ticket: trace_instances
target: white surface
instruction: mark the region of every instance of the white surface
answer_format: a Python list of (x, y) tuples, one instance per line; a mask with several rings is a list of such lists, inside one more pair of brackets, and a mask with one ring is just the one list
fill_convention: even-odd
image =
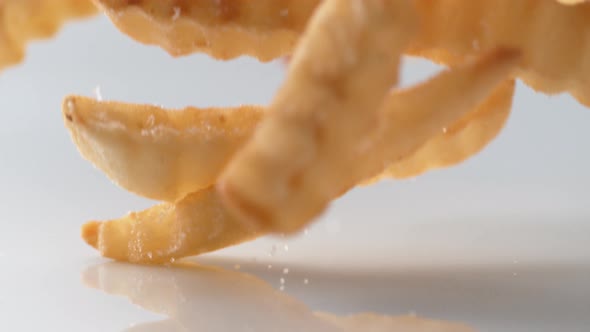
[[(292, 239), (266, 238), (202, 258), (201, 262), (226, 266), (231, 272), (238, 263), (241, 271), (255, 275), (277, 289), (283, 276), (286, 293), (312, 309), (340, 315), (368, 311), (391, 315), (414, 312), (422, 316), (466, 322), (481, 331), (587, 331), (590, 324), (590, 204), (590, 156), (588, 152), (590, 112), (567, 96), (545, 97), (519, 85), (510, 122), (500, 137), (483, 153), (456, 168), (434, 172), (412, 181), (383, 183), (351, 192), (334, 204), (328, 213), (310, 228), (308, 234)], [(163, 268), (144, 268), (104, 263), (79, 237), (79, 226), (86, 220), (111, 218), (152, 204), (115, 187), (103, 175), (79, 157), (61, 121), (60, 101), (68, 93), (91, 95), (99, 84), (103, 98), (161, 104), (177, 107), (191, 104), (201, 106), (268, 102), (282, 79), (280, 63), (261, 65), (248, 59), (223, 63), (200, 56), (172, 59), (159, 49), (138, 45), (116, 31), (104, 18), (68, 25), (55, 40), (32, 44), (25, 64), (0, 73), (0, 107), (3, 117), (0, 132), (0, 198), (3, 202), (0, 223), (0, 331), (120, 331), (134, 324), (164, 319), (151, 311), (173, 315), (190, 331), (245, 331), (266, 316), (267, 308), (253, 303), (274, 303), (273, 293), (248, 291), (248, 276), (224, 271), (225, 279), (194, 269), (189, 273)], [(426, 76), (433, 68), (413, 59), (403, 76), (406, 83)], [(163, 325), (135, 326), (136, 331), (171, 330)], [(290, 312), (277, 304), (275, 314), (293, 318)], [(86, 286), (88, 284), (122, 296), (113, 296)], [(276, 318), (267, 329), (281, 330)]]

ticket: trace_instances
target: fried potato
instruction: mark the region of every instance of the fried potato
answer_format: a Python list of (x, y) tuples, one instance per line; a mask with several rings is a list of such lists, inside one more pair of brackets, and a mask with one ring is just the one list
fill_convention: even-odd
[[(494, 89), (516, 66), (518, 56), (511, 51), (499, 50), (484, 57), (478, 61), (448, 70), (419, 85), (400, 92), (385, 102), (380, 128), (373, 133), (364, 149), (351, 149), (346, 161), (347, 169), (337, 168), (340, 191), (333, 198), (343, 193), (356, 183), (373, 177), (389, 165), (419, 148), (431, 137), (436, 137), (443, 127), (450, 126), (481, 104), (481, 100), (491, 94), (491, 98), (498, 98)], [(213, 188), (207, 188), (186, 197), (176, 204), (164, 203), (138, 213), (102, 223), (93, 221), (84, 226), (82, 235), (85, 240), (100, 251), (106, 257), (138, 263), (156, 263), (215, 250), (246, 241), (273, 231), (262, 227), (255, 232), (246, 227), (227, 211)], [(353, 172), (353, 176), (348, 175), (349, 170)], [(511, 85), (504, 83), (502, 87)]]
[(256, 232), (245, 228), (227, 213), (214, 189), (211, 187), (189, 195), (176, 203), (162, 203), (153, 207), (140, 212), (132, 212), (122, 218), (103, 222), (92, 221), (84, 225), (82, 229), (82, 238), (90, 245), (97, 249), (105, 257), (135, 263), (146, 263), (159, 264), (172, 261), (177, 258), (200, 254), (243, 242), (261, 236), (262, 232)]
[(0, 70), (12, 65), (20, 63), (24, 58), (27, 43), (33, 40), (45, 39), (51, 37), (56, 34), (60, 27), (68, 20), (76, 18), (85, 18), (96, 13), (97, 10), (90, 0), (4, 0), (0, 2)]
[[(323, 211), (331, 199), (348, 190), (359, 182), (380, 173), (384, 167), (412, 152), (454, 122), (467, 111), (474, 108), (498, 83), (507, 78), (516, 64), (514, 52), (497, 52), (486, 58), (479, 64), (454, 76), (446, 72), (428, 84), (432, 89), (414, 89), (407, 91), (404, 97), (393, 101), (386, 108), (391, 113), (386, 113), (380, 123), (382, 128), (375, 128), (376, 136), (364, 139), (357, 136), (344, 147), (323, 151), (320, 156), (330, 158), (325, 162), (318, 156), (304, 173), (296, 169), (290, 177), (276, 177), (293, 165), (285, 163), (265, 167), (250, 161), (240, 164), (234, 159), (227, 168), (231, 171), (231, 163), (243, 168), (228, 186), (222, 176), (220, 189), (229, 207), (248, 218), (248, 222), (269, 228), (274, 232), (290, 232), (298, 230)], [(268, 149), (260, 151), (256, 156), (277, 156)], [(274, 142), (279, 141), (283, 131), (272, 133)], [(335, 156), (333, 151), (341, 148), (341, 155)], [(341, 129), (345, 126), (341, 121), (335, 124)], [(292, 155), (300, 156), (303, 152), (298, 151)], [(387, 118), (395, 114), (395, 120)], [(237, 191), (235, 186), (236, 182), (240, 185)], [(413, 110), (403, 114), (404, 110)]]
[(214, 58), (226, 60), (245, 55), (256, 57), (261, 61), (268, 61), (284, 55), (290, 54), (306, 24), (320, 0), (222, 0), (218, 1), (206, 0), (142, 0), (138, 1), (124, 0), (93, 0), (97, 5), (106, 13), (118, 29), (135, 40), (144, 44), (159, 46), (173, 56), (182, 56), (197, 52), (208, 54)]
[[(174, 202), (191, 193), (212, 185), (233, 155), (251, 136), (262, 117), (264, 110), (263, 106), (245, 106), (233, 108), (220, 108), (200, 109), (191, 107), (180, 110), (167, 109), (157, 106), (95, 100), (87, 97), (69, 96), (64, 100), (63, 107), (64, 120), (81, 155), (102, 171), (116, 184), (133, 193), (151, 199)], [(369, 184), (387, 177), (405, 178), (419, 175), (431, 169), (455, 165), (476, 154), (495, 138), (502, 128), (509, 115), (514, 87), (514, 81), (506, 81), (481, 105), (450, 126), (447, 130), (432, 138), (418, 150), (402, 157), (377, 177), (364, 184)], [(386, 98), (392, 102), (404, 98), (405, 90), (391, 92)]]
[(249, 142), (235, 156), (221, 175), (218, 188), (227, 206), (244, 221), (250, 221), (254, 227), (269, 226), (275, 231), (293, 232), (299, 229), (303, 222), (317, 215), (340, 188), (336, 169), (343, 167), (342, 157), (377, 125), (379, 107), (391, 86), (396, 84), (401, 53), (414, 30), (412, 8), (408, 1), (402, 0), (387, 1), (377, 0), (358, 1), (326, 0), (316, 11), (291, 61), (286, 80), (269, 107), (268, 113)]
[(391, 177), (399, 179), (418, 176), (432, 169), (447, 167), (461, 163), (467, 159), (476, 155), (495, 139), (504, 126), (509, 116), (512, 104), (515, 82), (511, 80), (503, 83), (480, 105), (474, 110), (466, 114), (458, 121), (442, 131), (439, 135), (433, 137), (421, 147), (411, 154), (388, 167), (385, 171), (373, 181), (387, 177)]
[(62, 109), (65, 123), (81, 155), (106, 174), (112, 181), (131, 192), (151, 199), (175, 202), (188, 194), (212, 185), (229, 159), (246, 141), (263, 115), (262, 107), (247, 106), (232, 108), (200, 108), (189, 107), (178, 110), (166, 110), (160, 107), (148, 105), (137, 105), (113, 102), (101, 102), (83, 97), (70, 96), (64, 100)]
[[(129, 191), (146, 198), (174, 202), (191, 193), (212, 185), (233, 155), (251, 136), (265, 111), (262, 106), (245, 106), (234, 108), (205, 109), (191, 108), (175, 110), (154, 106), (95, 100), (87, 97), (69, 96), (63, 102), (64, 120), (81, 155), (102, 171), (116, 184)], [(417, 176), (431, 169), (455, 165), (476, 154), (495, 138), (502, 128), (509, 115), (514, 87), (514, 81), (506, 81), (480, 106), (460, 119), (445, 131), (432, 138), (418, 150), (403, 157), (366, 185), (387, 177), (402, 178)], [(404, 90), (391, 92), (386, 99), (394, 101), (404, 96)]]
[[(518, 76), (533, 89), (547, 94), (570, 93), (585, 105), (590, 105), (590, 93), (585, 82), (590, 73), (590, 65), (585, 55), (590, 39), (590, 4), (581, 0), (502, 0), (488, 1), (454, 0), (433, 1), (429, 0), (413, 0), (422, 26), (418, 37), (413, 39), (406, 53), (423, 57), (447, 65), (457, 64), (479, 52), (501, 47), (511, 47), (523, 51), (523, 61)], [(266, 61), (291, 53), (312, 14), (321, 1), (317, 0), (283, 1), (265, 0), (252, 2), (245, 0), (215, 2), (206, 0), (196, 1), (185, 0), (178, 2), (151, 0), (136, 1), (122, 0), (96, 0), (120, 30), (142, 43), (158, 45), (173, 55), (184, 55), (196, 52), (204, 52), (221, 59), (228, 59), (243, 55), (250, 55)], [(232, 33), (231, 37), (217, 37)]]
[(414, 0), (415, 5), (420, 16), (421, 28), (408, 50), (408, 54), (421, 56), (446, 65), (454, 65), (462, 62), (478, 53), (501, 46), (517, 49), (522, 52), (522, 60), (517, 76), (534, 89), (549, 95), (565, 92), (569, 92), (583, 104), (590, 105), (590, 91), (586, 80), (590, 75), (590, 58), (586, 56), (590, 43), (590, 2), (573, 6), (565, 6), (554, 0), (498, 0), (492, 1), (446, 0), (442, 1)]

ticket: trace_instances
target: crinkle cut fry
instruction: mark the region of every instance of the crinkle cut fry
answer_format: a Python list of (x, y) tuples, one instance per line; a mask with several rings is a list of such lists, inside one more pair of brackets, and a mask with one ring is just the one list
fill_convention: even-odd
[[(217, 192), (212, 187), (190, 195), (176, 204), (164, 203), (138, 213), (133, 213), (125, 217), (101, 223), (93, 222), (84, 225), (82, 234), (83, 238), (108, 258), (139, 263), (160, 263), (187, 256), (203, 253), (246, 241), (271, 231), (266, 229), (253, 233), (234, 218), (221, 203)], [(368, 167), (363, 166), (364, 179), (372, 178), (386, 166), (396, 161), (399, 156), (415, 150), (424, 144), (429, 138), (438, 134), (443, 127), (448, 127), (477, 107), (508, 74), (515, 65), (516, 56), (511, 52), (497, 51), (474, 63), (470, 63), (442, 73), (418, 86), (402, 91), (384, 105), (382, 126), (365, 150), (357, 150), (349, 159), (354, 161), (350, 165), (371, 163)], [(506, 99), (511, 94), (503, 94)], [(219, 227), (213, 232), (212, 227)], [(216, 234), (211, 239), (209, 234)]]
[(467, 114), (447, 128), (443, 128), (442, 132), (428, 140), (425, 144), (407, 156), (392, 164), (379, 176), (365, 184), (371, 183), (381, 179), (390, 177), (400, 179), (418, 176), (430, 170), (447, 167), (459, 164), (479, 153), (498, 136), (509, 118), (515, 86), (515, 80), (510, 80), (503, 83), (480, 105), (473, 111)]
[(0, 71), (6, 67), (20, 63), (24, 58), (27, 43), (32, 40), (45, 39), (51, 37), (56, 34), (59, 29), (67, 20), (75, 18), (85, 18), (95, 14), (97, 10), (90, 0), (4, 0), (0, 2)]
[[(70, 96), (63, 101), (64, 121), (81, 155), (106, 174), (108, 178), (126, 190), (147, 198), (171, 202), (175, 202), (189, 194), (213, 185), (223, 168), (235, 153), (253, 133), (264, 112), (263, 106), (244, 106), (233, 108), (210, 108), (200, 109), (192, 107), (178, 110), (173, 110), (151, 105), (141, 105), (107, 101), (97, 101), (88, 97)], [(514, 81), (506, 81), (480, 107), (464, 116), (446, 130), (433, 137), (420, 148), (397, 161), (365, 185), (387, 177), (402, 178), (417, 176), (431, 169), (447, 167), (457, 164), (476, 154), (491, 142), (501, 130), (509, 115), (514, 87)], [(404, 91), (393, 91), (386, 100), (403, 99)]]
[(281, 56), (290, 54), (306, 24), (320, 0), (222, 0), (218, 1), (208, 0), (142, 0), (138, 1), (122, 0), (93, 0), (109, 17), (119, 30), (139, 42), (150, 45), (158, 45), (173, 56), (183, 56), (197, 52), (206, 53), (217, 59), (229, 60), (244, 55), (249, 55), (266, 62)]
[(499, 45), (519, 49), (522, 53), (522, 59), (517, 76), (532, 88), (545, 94), (570, 93), (585, 105), (590, 105), (590, 56), (590, 3), (585, 3), (574, 6), (561, 5), (557, 0), (496, 0), (492, 1), (446, 0), (441, 1), (415, 0), (415, 5), (420, 16), (421, 28), (408, 50), (408, 54), (419, 56), (447, 65), (457, 64), (478, 53), (495, 48)]
[(168, 110), (152, 105), (140, 105), (115, 102), (102, 102), (83, 97), (71, 96), (64, 99), (62, 108), (65, 124), (81, 155), (105, 173), (113, 182), (129, 191), (151, 199), (174, 202), (193, 192), (211, 186), (231, 157), (246, 141), (262, 118), (263, 107), (247, 106), (231, 108), (199, 108), (189, 107), (178, 110)]
[(391, 86), (396, 84), (401, 54), (413, 32), (415, 20), (410, 2), (403, 0), (325, 0), (315, 12), (293, 56), (286, 80), (269, 107), (269, 111), (250, 140), (232, 159), (221, 175), (218, 187), (229, 209), (246, 222), (250, 221), (254, 227), (271, 228), (275, 231), (292, 232), (298, 230), (302, 223), (316, 216), (339, 189), (336, 185), (340, 173), (332, 170), (342, 167), (342, 157), (348, 150), (357, 148), (359, 138), (367, 135), (377, 124), (379, 107)]
[[(447, 65), (454, 65), (477, 53), (499, 47), (512, 47), (523, 51), (522, 65), (518, 76), (534, 89), (549, 94), (567, 92), (573, 94), (582, 104), (590, 105), (590, 95), (588, 79), (590, 75), (590, 57), (586, 56), (590, 51), (590, 25), (586, 24), (590, 19), (590, 3), (573, 0), (505, 0), (483, 1), (461, 0), (413, 0), (423, 26), (417, 38), (413, 39), (407, 53), (420, 56)], [(116, 25), (125, 33), (143, 43), (158, 45), (174, 55), (182, 55), (194, 52), (203, 52), (226, 59), (244, 55), (252, 55), (264, 61), (290, 54), (306, 24), (320, 0), (294, 0), (286, 1), (266, 0), (254, 2), (253, 7), (243, 6), (247, 0), (222, 1), (217, 5), (211, 5), (213, 1), (186, 1), (179, 4), (190, 8), (192, 2), (199, 6), (209, 5), (209, 10), (220, 14), (207, 17), (196, 15), (184, 15), (187, 11), (181, 10), (177, 20), (172, 3), (168, 1), (148, 0), (142, 1), (137, 5), (128, 5), (129, 1), (115, 0), (98, 0)], [(251, 33), (248, 37), (242, 36), (234, 41), (227, 42), (225, 38), (212, 39), (223, 31), (234, 30)], [(224, 12), (235, 12), (241, 15), (225, 16), (225, 20), (219, 20)], [(204, 34), (188, 25), (207, 27)], [(252, 9), (245, 16), (243, 8)], [(280, 14), (288, 11), (289, 15), (285, 18)], [(212, 45), (224, 51), (211, 49)], [(198, 14), (206, 11), (190, 11)], [(296, 8), (304, 8), (299, 11), (292, 11)], [(267, 25), (255, 23), (262, 21)]]

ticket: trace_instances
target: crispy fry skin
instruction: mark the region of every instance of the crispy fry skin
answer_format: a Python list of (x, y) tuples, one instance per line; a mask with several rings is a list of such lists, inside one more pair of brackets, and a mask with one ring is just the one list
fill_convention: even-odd
[[(88, 97), (70, 96), (65, 99), (63, 104), (64, 120), (81, 155), (102, 171), (113, 181), (124, 189), (146, 198), (174, 202), (192, 193), (212, 185), (225, 165), (253, 133), (264, 112), (263, 106), (245, 106), (234, 108), (169, 110), (156, 106), (94, 100)], [(417, 176), (431, 169), (455, 165), (478, 153), (500, 132), (509, 115), (514, 87), (514, 81), (507, 81), (496, 89), (494, 93), (476, 109), (461, 118), (444, 132), (433, 137), (423, 146), (394, 163), (380, 175), (364, 184), (372, 183), (383, 178), (404, 178)], [(386, 100), (403, 99), (407, 91), (402, 90), (390, 93)]]
[(278, 57), (289, 54), (294, 47), (309, 18), (320, 0), (164, 0), (93, 0), (103, 10), (120, 30), (141, 43), (160, 46), (173, 56), (182, 56), (197, 52), (206, 53), (215, 58), (226, 60), (245, 55), (253, 56), (262, 61), (269, 61)]
[(143, 263), (162, 264), (176, 258), (195, 255), (211, 251), (252, 239), (263, 234), (245, 228), (227, 213), (220, 201), (214, 189), (211, 187), (189, 195), (175, 204), (171, 203), (162, 203), (153, 207), (140, 212), (133, 212), (122, 218), (104, 222), (89, 222), (82, 227), (82, 237), (89, 244), (99, 250), (102, 255), (109, 258), (137, 263)]
[[(572, 0), (504, 0), (484, 1), (462, 0), (413, 0), (423, 26), (417, 38), (413, 39), (407, 53), (424, 57), (447, 65), (456, 64), (479, 52), (500, 47), (512, 47), (523, 52), (522, 68), (517, 74), (527, 84), (536, 90), (549, 94), (569, 92), (585, 105), (590, 105), (587, 77), (590, 77), (590, 63), (586, 55), (590, 46), (590, 3)], [(243, 55), (255, 56), (264, 61), (290, 54), (309, 19), (320, 0), (280, 1), (272, 0), (256, 1), (250, 6), (245, 4), (249, 0), (223, 1), (216, 5), (214, 0), (181, 1), (177, 8), (196, 8), (200, 10), (181, 11), (176, 21), (172, 1), (145, 0), (133, 5), (127, 0), (94, 0), (101, 2), (102, 7), (122, 31), (143, 43), (159, 45), (174, 55), (183, 55), (195, 52), (204, 52), (221, 59), (227, 59)], [(288, 21), (280, 14), (289, 11)], [(247, 36), (228, 35), (238, 32)], [(567, 6), (562, 3), (574, 4), (578, 6)], [(224, 16), (220, 13), (235, 13)], [(202, 25), (206, 28), (201, 29), (195, 28)]]
[(342, 158), (348, 150), (357, 148), (359, 138), (366, 135), (377, 126), (378, 110), (390, 87), (396, 83), (401, 52), (412, 35), (414, 19), (411, 5), (405, 0), (386, 1), (326, 0), (316, 11), (292, 59), (286, 80), (269, 107), (268, 113), (251, 139), (230, 162), (219, 180), (219, 189), (227, 206), (243, 220), (259, 227), (267, 225), (275, 231), (293, 232), (321, 211), (326, 203), (338, 192), (339, 172), (335, 170), (343, 167)]
[[(478, 106), (483, 98), (490, 94), (516, 64), (515, 56), (512, 52), (500, 51), (491, 54), (477, 62), (464, 65), (442, 73), (420, 85), (400, 92), (385, 102), (380, 128), (372, 136), (364, 149), (351, 150), (346, 160), (347, 168), (338, 180), (341, 191), (336, 196), (343, 193), (362, 180), (372, 178), (387, 166), (420, 147), (431, 137), (436, 137), (442, 128), (450, 126)], [(213, 188), (208, 188), (187, 197), (176, 204), (164, 203), (142, 212), (104, 223), (91, 222), (83, 227), (83, 238), (107, 257), (139, 263), (154, 263), (210, 251), (249, 240), (272, 230), (262, 229), (255, 233), (245, 230), (241, 224), (227, 212)], [(207, 237), (212, 227), (220, 227), (213, 238)], [(361, 169), (352, 176), (346, 175), (348, 169)], [(196, 233), (186, 233), (193, 226)], [(496, 98), (495, 92), (490, 98)]]
[(195, 191), (211, 186), (215, 181), (223, 167), (238, 148), (242, 146), (262, 117), (262, 108), (246, 106), (234, 108), (209, 108), (201, 109), (190, 107), (179, 110), (166, 110), (156, 106), (127, 104), (114, 102), (98, 102), (89, 98), (72, 96), (65, 99), (63, 105), (64, 121), (81, 155), (105, 173), (113, 181), (125, 189), (148, 198), (170, 202), (176, 201)]
[(452, 125), (436, 136), (432, 138), (417, 150), (388, 167), (376, 180), (386, 177), (401, 178), (414, 177), (432, 169), (447, 167), (461, 163), (467, 159), (476, 155), (495, 139), (505, 125), (510, 113), (515, 85), (515, 81), (506, 81), (499, 86), (485, 101), (474, 110), (468, 113)]
[(423, 0), (415, 0), (422, 23), (420, 33), (413, 41), (409, 53), (425, 57), (444, 64), (457, 64), (476, 53), (494, 48), (500, 45), (521, 50), (523, 58), (517, 76), (534, 89), (547, 94), (570, 92), (583, 104), (590, 105), (590, 93), (588, 77), (590, 77), (590, 59), (587, 55), (590, 49), (590, 2), (574, 6), (564, 6), (554, 0), (498, 0), (492, 1), (446, 0), (437, 1)]
[(24, 58), (27, 43), (33, 40), (45, 39), (54, 35), (67, 20), (77, 18), (85, 18), (98, 12), (90, 0), (4, 0), (0, 2), (0, 71), (4, 68), (21, 62)]
[[(448, 127), (463, 115), (460, 111), (472, 109), (500, 82), (508, 77), (515, 63), (514, 53), (498, 52), (487, 58), (471, 72), (456, 76), (451, 84), (445, 84), (445, 74), (430, 84), (433, 88), (413, 94), (416, 90), (411, 90), (401, 99), (396, 100), (386, 107), (390, 111), (380, 123), (383, 127), (376, 130), (379, 134), (373, 137), (349, 140), (344, 147), (330, 147), (331, 151), (324, 151), (310, 163), (305, 172), (295, 169), (288, 163), (266, 165), (248, 160), (243, 164), (237, 164), (244, 161), (236, 158), (231, 162), (227, 170), (236, 172), (228, 179), (222, 174), (220, 190), (229, 208), (236, 210), (244, 221), (277, 232), (290, 232), (297, 231), (320, 213), (326, 207), (330, 200), (362, 181), (383, 171), (383, 167), (409, 154), (441, 131), (443, 127)], [(262, 149), (255, 157), (268, 155), (275, 157), (274, 151)], [(453, 105), (453, 109), (441, 111), (440, 103), (446, 99), (447, 104)], [(274, 142), (284, 139), (282, 135), (285, 131), (273, 132)], [(453, 89), (461, 89), (472, 93), (457, 97)], [(327, 163), (319, 158), (331, 153)], [(230, 167), (234, 163), (242, 167), (235, 171)], [(346, 126), (341, 122), (333, 123), (341, 129)], [(413, 110), (408, 114), (402, 115), (398, 113), (404, 110)], [(397, 118), (393, 121), (388, 119), (391, 114), (396, 114)], [(332, 151), (339, 149), (340, 155), (334, 156)], [(292, 155), (300, 156), (303, 150), (299, 150)], [(293, 172), (281, 177), (286, 170)], [(278, 144), (284, 150), (285, 144)], [(433, 114), (433, 109), (440, 110)]]

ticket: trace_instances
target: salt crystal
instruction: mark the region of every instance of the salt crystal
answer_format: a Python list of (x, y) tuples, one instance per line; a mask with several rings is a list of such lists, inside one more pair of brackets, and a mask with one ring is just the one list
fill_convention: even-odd
[(94, 92), (95, 96), (98, 101), (102, 101), (102, 98), (100, 86), (96, 86), (94, 90)]
[(288, 274), (289, 273), (289, 269), (288, 268), (284, 268), (283, 270), (283, 274)]
[(181, 12), (181, 8), (179, 7), (174, 7), (173, 9), (173, 13), (172, 20), (175, 21), (180, 17)]
[(305, 285), (306, 283), (306, 286), (309, 282), (309, 281), (306, 277), (303, 281)]

